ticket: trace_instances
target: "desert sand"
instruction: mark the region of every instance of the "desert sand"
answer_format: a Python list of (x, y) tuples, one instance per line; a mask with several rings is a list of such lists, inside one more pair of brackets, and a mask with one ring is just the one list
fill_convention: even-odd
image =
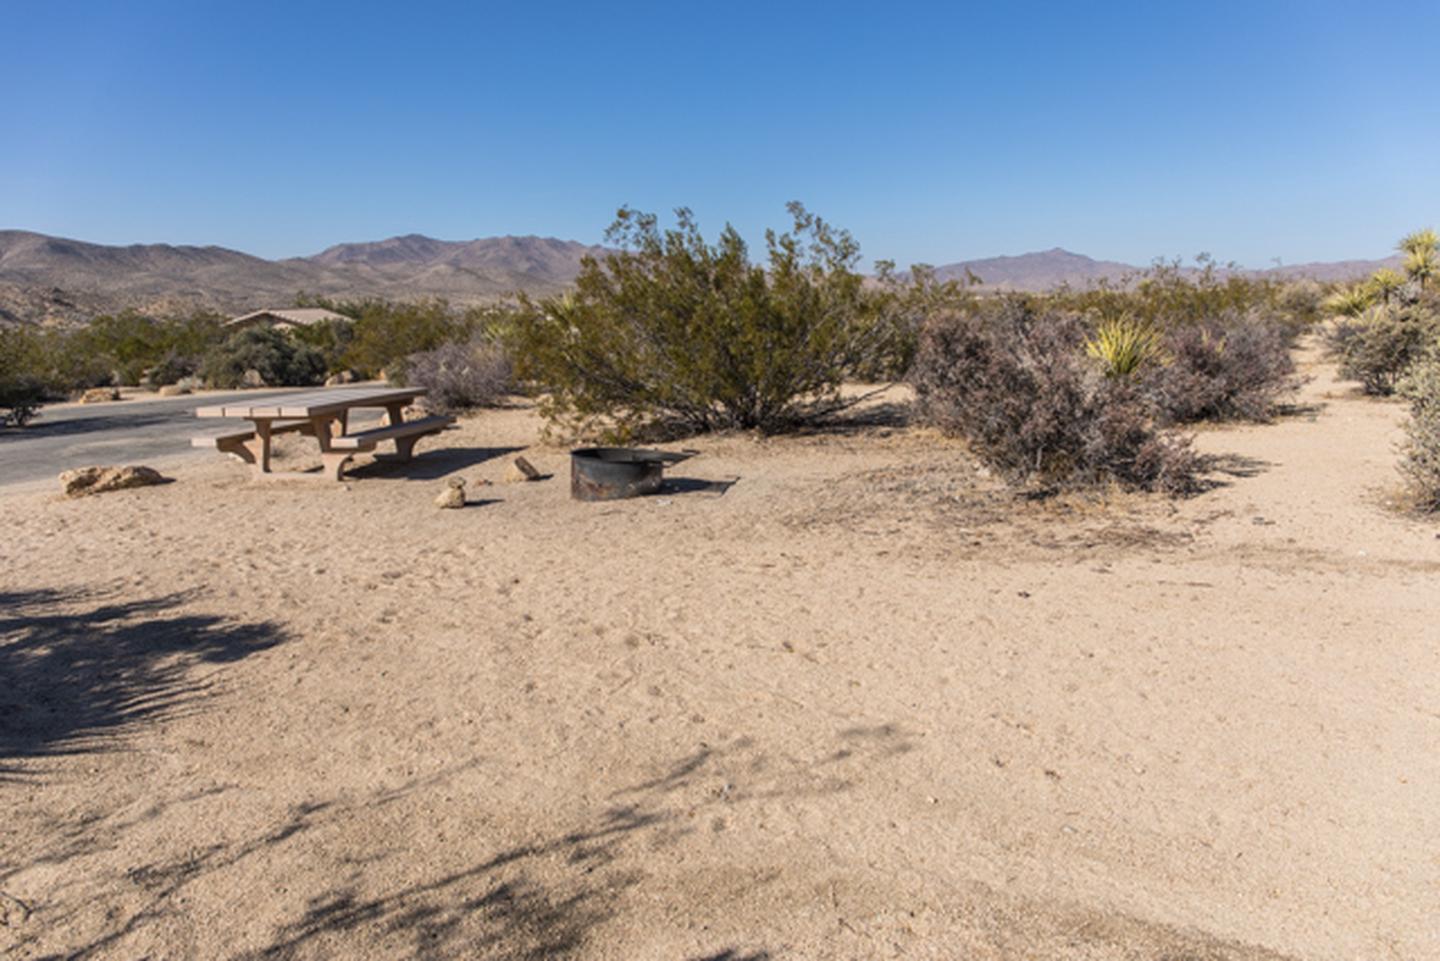
[[(161, 464), (175, 483), (66, 502), (49, 488), (0, 490), (0, 948), (15, 958), (426, 958), (757, 959), (765, 958), (1434, 959), (1440, 951), (1440, 527), (1391, 509), (1401, 405), (1362, 398), (1310, 354), (1299, 409), (1274, 423), (1203, 431), (1196, 444), (1222, 458), (1214, 489), (1185, 500), (1121, 494), (1022, 500), (980, 470), (961, 445), (895, 421), (885, 404), (845, 428), (792, 438), (704, 437), (667, 495), (603, 505), (570, 501), (565, 449), (541, 443), (532, 409), (483, 412), (429, 443), (413, 466), (362, 466), (348, 484), (252, 484), (244, 467), (217, 455)], [(519, 452), (554, 477), (536, 484), (500, 484), (508, 459)], [(451, 475), (468, 479), (471, 506), (440, 512), (431, 502)]]

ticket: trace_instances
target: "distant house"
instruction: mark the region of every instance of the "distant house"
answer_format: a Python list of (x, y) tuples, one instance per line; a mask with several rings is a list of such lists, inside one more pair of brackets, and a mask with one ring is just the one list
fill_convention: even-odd
[(337, 322), (350, 323), (353, 318), (322, 308), (294, 308), (290, 309), (262, 309), (231, 319), (224, 326), (234, 328), (243, 328), (262, 324), (282, 330), (289, 330), (332, 321)]

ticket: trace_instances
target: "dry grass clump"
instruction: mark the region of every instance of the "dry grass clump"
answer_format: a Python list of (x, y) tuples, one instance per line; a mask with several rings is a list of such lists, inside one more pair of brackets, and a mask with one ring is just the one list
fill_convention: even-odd
[(1012, 482), (1064, 487), (1116, 482), (1125, 487), (1179, 493), (1194, 489), (1201, 465), (1188, 440), (1158, 426), (1137, 384), (1130, 377), (1108, 376), (1086, 354), (1087, 325), (1078, 315), (1035, 309), (1021, 299), (1010, 298), (973, 311), (934, 316), (923, 330), (911, 377), (920, 418), (947, 433), (966, 438), (977, 455)]
[(447, 342), (433, 349), (414, 354), (406, 361), (404, 378), (407, 384), (426, 388), (425, 406), (442, 413), (455, 413), (499, 404), (511, 390), (513, 375), (511, 359), (505, 349), (492, 338), (481, 334), (463, 342)]

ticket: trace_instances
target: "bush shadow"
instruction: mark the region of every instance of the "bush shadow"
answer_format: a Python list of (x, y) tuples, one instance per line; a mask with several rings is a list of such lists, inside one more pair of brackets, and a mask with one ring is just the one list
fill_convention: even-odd
[(272, 623), (237, 623), (216, 615), (176, 612), (194, 597), (184, 593), (139, 600), (113, 600), (43, 589), (0, 593), (0, 711), (0, 781), (30, 776), (34, 759), (108, 750), (140, 723), (195, 708), (210, 682), (193, 676), (194, 665), (230, 663), (284, 641), (282, 630)]
[[(434, 821), (439, 803), (483, 791), (494, 770), (476, 760), (365, 795), (346, 794), (293, 806), (252, 838), (150, 853), (149, 861), (128, 865), (125, 878), (143, 891), (143, 901), (105, 912), (105, 931), (65, 953), (69, 957), (87, 957), (141, 947), (130, 939), (155, 924), (168, 931), (185, 914), (192, 884), (219, 875), (208, 887), (259, 872), (287, 877), (295, 901), (260, 945), (232, 953), (232, 961), (346, 956), (537, 959), (572, 957), (593, 951), (599, 927), (623, 920), (632, 890), (665, 882), (652, 873), (656, 853), (747, 818), (764, 818), (755, 802), (834, 796), (875, 773), (884, 762), (915, 749), (910, 735), (893, 724), (847, 728), (813, 745), (805, 758), (772, 755), (744, 736), (719, 746), (701, 745), (632, 785), (609, 793), (588, 816), (561, 820), (527, 840), (483, 850), (477, 859), (440, 848), (390, 847), (373, 828), (379, 823)], [(132, 823), (118, 815), (84, 826), (50, 862), (57, 864), (84, 854), (84, 841), (120, 843)], [(756, 947), (721, 943), (683, 956), (694, 961), (769, 961), (771, 952)], [(768, 885), (779, 875), (760, 865), (749, 884)], [(85, 905), (54, 911), (51, 923), (96, 907)], [(171, 817), (191, 816), (177, 807), (195, 798), (179, 798)], [(295, 890), (299, 877), (318, 878), (305, 889)]]

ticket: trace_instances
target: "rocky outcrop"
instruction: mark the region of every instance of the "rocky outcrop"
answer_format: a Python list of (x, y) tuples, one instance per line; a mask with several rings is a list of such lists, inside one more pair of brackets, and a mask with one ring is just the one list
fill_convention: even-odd
[(73, 498), (111, 491), (166, 483), (167, 479), (154, 469), (143, 466), (91, 466), (63, 472), (58, 476), (64, 495)]

